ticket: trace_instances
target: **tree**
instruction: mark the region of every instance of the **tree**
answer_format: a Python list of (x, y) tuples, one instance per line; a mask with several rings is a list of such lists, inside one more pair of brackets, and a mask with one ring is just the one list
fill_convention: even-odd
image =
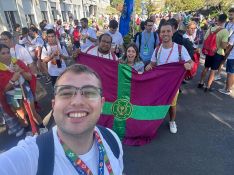
[(178, 12), (179, 11), (195, 11), (203, 7), (204, 7), (205, 0), (166, 0), (165, 5), (170, 11)]
[(117, 9), (110, 6), (107, 6), (106, 9), (106, 13), (109, 14), (119, 14), (120, 13)]
[(205, 3), (208, 8), (211, 7), (215, 7), (216, 11), (220, 13), (220, 12), (224, 12), (228, 10), (233, 2), (230, 0), (206, 0), (206, 3)]
[(123, 3), (124, 5), (124, 0), (111, 0), (111, 6), (120, 12), (122, 11)]

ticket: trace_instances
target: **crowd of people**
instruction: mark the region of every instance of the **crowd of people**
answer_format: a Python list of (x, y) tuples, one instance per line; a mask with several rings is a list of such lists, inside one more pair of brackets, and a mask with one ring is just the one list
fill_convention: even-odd
[[(61, 20), (57, 20), (54, 24), (48, 24), (46, 20), (41, 21), (39, 29), (33, 24), (29, 27), (16, 26), (13, 34), (7, 31), (1, 32), (0, 37), (0, 112), (2, 123), (6, 125), (9, 135), (21, 136), (34, 121), (36, 125), (37, 134), (43, 134), (37, 137), (28, 137), (14, 148), (0, 156), (0, 164), (5, 168), (0, 168), (0, 174), (18, 174), (19, 169), (24, 174), (34, 174), (44, 171), (39, 168), (47, 165), (45, 162), (50, 161), (54, 167), (51, 171), (55, 174), (73, 174), (77, 173), (96, 174), (121, 174), (123, 170), (123, 152), (120, 140), (114, 132), (108, 129), (97, 127), (96, 124), (100, 116), (105, 99), (102, 95), (102, 84), (99, 76), (91, 69), (83, 65), (75, 64), (69, 65), (67, 61), (75, 59), (81, 53), (92, 55), (125, 64), (136, 70), (139, 74), (164, 64), (183, 61), (186, 72), (184, 81), (191, 81), (196, 74), (200, 61), (200, 56), (205, 57), (205, 63), (198, 86), (208, 92), (212, 91), (212, 83), (219, 78), (223, 65), (227, 59), (226, 69), (227, 75), (225, 88), (218, 91), (227, 95), (231, 95), (231, 89), (234, 83), (234, 7), (228, 11), (228, 15), (220, 14), (216, 20), (209, 20), (195, 16), (177, 14), (165, 17), (153, 15), (144, 21), (137, 19), (140, 30), (134, 37), (134, 42), (129, 43), (125, 49), (123, 38), (118, 29), (119, 25), (117, 20), (113, 19), (109, 21), (108, 28), (99, 36), (94, 28), (89, 26), (88, 19), (74, 20), (73, 26), (64, 27)], [(39, 113), (37, 90), (42, 78), (46, 80), (42, 87), (46, 84), (52, 85), (55, 97), (52, 101), (53, 115), (56, 125), (49, 133), (42, 122), (42, 118)], [(177, 133), (176, 116), (176, 107), (179, 90), (178, 90), (169, 110), (170, 121), (169, 126), (171, 133)], [(46, 160), (43, 156), (46, 152), (40, 145), (43, 141), (47, 142), (51, 137), (53, 141), (51, 150), (54, 152), (53, 159)], [(206, 75), (210, 70), (208, 81), (205, 82)], [(115, 145), (110, 145), (110, 140), (116, 143)]]

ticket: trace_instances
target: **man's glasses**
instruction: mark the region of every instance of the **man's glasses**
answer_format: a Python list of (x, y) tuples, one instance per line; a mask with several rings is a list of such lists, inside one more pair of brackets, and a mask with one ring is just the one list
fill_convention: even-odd
[(56, 95), (64, 99), (69, 99), (77, 95), (77, 94), (79, 90), (80, 95), (86, 98), (87, 99), (93, 100), (94, 99), (98, 99), (101, 95), (102, 97), (102, 89), (91, 85), (81, 86), (83, 87), (77, 87), (69, 85), (57, 85), (59, 86), (55, 86), (54, 91), (55, 95)]

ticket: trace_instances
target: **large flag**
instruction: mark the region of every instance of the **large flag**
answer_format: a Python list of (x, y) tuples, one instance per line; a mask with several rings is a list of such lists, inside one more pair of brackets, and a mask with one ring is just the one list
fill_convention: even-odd
[(120, 19), (120, 21), (119, 32), (121, 33), (123, 37), (129, 33), (130, 26), (131, 16), (131, 15), (133, 11), (133, 0), (125, 0), (122, 12)]
[(118, 63), (118, 62), (84, 54), (80, 54), (77, 60), (78, 63), (87, 65), (96, 71), (101, 77), (103, 88), (103, 94), (106, 101), (104, 105), (102, 114), (99, 121), (99, 124), (112, 129), (116, 132), (125, 145), (142, 145), (151, 141), (156, 135), (158, 129), (166, 115), (174, 97), (183, 79), (185, 72), (185, 70), (182, 63), (174, 63), (163, 65), (142, 74), (139, 74), (133, 69), (127, 65)]

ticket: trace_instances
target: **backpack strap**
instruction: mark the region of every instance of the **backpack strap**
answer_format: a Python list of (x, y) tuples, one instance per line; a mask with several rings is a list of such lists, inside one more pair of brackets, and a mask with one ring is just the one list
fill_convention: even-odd
[(157, 32), (154, 32), (154, 49), (156, 47), (157, 37)]
[(178, 49), (179, 57), (179, 61), (182, 61), (182, 55), (181, 57), (182, 53), (181, 55), (182, 51), (182, 45), (178, 44)]
[(141, 46), (142, 36), (142, 32), (140, 32), (139, 35), (139, 52), (140, 54)]
[(111, 150), (116, 158), (118, 159), (120, 155), (120, 149), (118, 143), (115, 138), (110, 131), (106, 128), (102, 126), (98, 125), (97, 126), (101, 133), (103, 137), (111, 149)]
[(91, 46), (87, 49), (86, 54), (92, 49), (97, 46), (93, 45)]
[(156, 48), (155, 53), (156, 63), (157, 65), (157, 63), (158, 59), (157, 61), (158, 57), (157, 59), (159, 49), (161, 45), (158, 45)]
[(217, 29), (213, 32), (213, 33), (217, 34), (218, 32), (224, 29), (226, 29), (221, 27)]
[(226, 22), (225, 25), (225, 29), (229, 23), (230, 22)]
[(37, 173), (36, 175), (52, 175), (54, 170), (54, 159), (55, 155), (54, 150), (54, 143), (53, 132), (51, 129), (50, 131), (44, 134), (40, 135), (36, 138), (36, 142), (38, 146), (39, 152), (38, 164)]

